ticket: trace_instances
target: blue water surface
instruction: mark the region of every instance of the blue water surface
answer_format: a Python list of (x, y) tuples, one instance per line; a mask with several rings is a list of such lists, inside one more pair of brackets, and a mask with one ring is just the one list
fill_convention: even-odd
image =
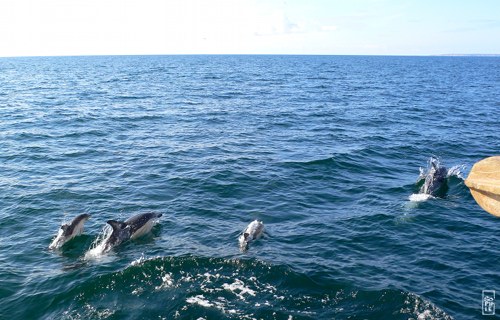
[[(479, 209), (462, 180), (476, 161), (500, 153), (500, 57), (267, 56), (112, 56), (88, 57), (0, 58), (0, 319), (356, 319), (480, 319), (482, 290), (500, 290), (499, 254), (500, 220)], [(85, 259), (109, 219), (123, 219), (149, 210), (164, 214), (149, 236), (126, 243), (99, 259)], [(455, 170), (448, 179), (449, 190), (445, 197), (418, 202), (408, 200), (417, 190), (419, 171), (433, 154), (446, 166)], [(62, 222), (82, 213), (92, 214), (83, 234), (55, 252), (47, 249)], [(263, 220), (267, 233), (245, 252), (239, 250), (237, 236), (253, 219)]]

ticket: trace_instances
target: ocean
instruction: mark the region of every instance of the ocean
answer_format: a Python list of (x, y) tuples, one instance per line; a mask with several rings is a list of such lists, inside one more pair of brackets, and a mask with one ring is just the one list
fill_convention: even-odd
[[(499, 252), (500, 220), (480, 209), (463, 182), (475, 161), (500, 153), (500, 57), (466, 57), (193, 55), (189, 56), (119, 56), (0, 58), (0, 319), (482, 319), (482, 290), (500, 290)], [(147, 236), (118, 245), (111, 253), (89, 259), (85, 254), (104, 236), (107, 219), (124, 220), (133, 215), (152, 211), (164, 214)], [(420, 171), (433, 155), (450, 170), (447, 195), (415, 202)], [(83, 212), (91, 215), (83, 234), (56, 251), (47, 249), (62, 223)], [(239, 250), (238, 237), (251, 220), (262, 220), (266, 233), (245, 251)]]

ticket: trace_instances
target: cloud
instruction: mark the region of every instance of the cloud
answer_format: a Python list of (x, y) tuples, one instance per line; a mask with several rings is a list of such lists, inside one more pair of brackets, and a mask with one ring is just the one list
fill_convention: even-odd
[(304, 32), (304, 26), (298, 23), (292, 21), (288, 18), (284, 12), (277, 12), (260, 18), (256, 26), (256, 31), (253, 33), (257, 36), (267, 36), (288, 34)]

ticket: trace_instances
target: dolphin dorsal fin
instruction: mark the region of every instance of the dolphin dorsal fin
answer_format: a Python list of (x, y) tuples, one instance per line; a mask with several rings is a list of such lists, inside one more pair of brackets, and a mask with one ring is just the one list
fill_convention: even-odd
[(112, 227), (113, 231), (118, 230), (124, 229), (128, 226), (127, 225), (126, 223), (114, 220), (108, 220), (107, 223)]

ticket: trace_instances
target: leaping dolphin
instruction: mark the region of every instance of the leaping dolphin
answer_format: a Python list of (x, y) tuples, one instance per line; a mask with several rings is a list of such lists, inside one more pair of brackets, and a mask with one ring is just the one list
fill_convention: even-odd
[(420, 193), (427, 194), (434, 196), (441, 196), (445, 194), (447, 189), (447, 177), (448, 171), (445, 167), (440, 165), (439, 160), (433, 157), (431, 157), (430, 161), (431, 167), (425, 175), (424, 178), (424, 183), (420, 189)]
[(67, 242), (77, 236), (81, 235), (83, 231), (84, 227), (84, 223), (91, 217), (89, 214), (81, 214), (76, 217), (69, 223), (66, 223), (61, 226), (58, 233), (56, 237), (49, 246), (49, 249), (56, 249), (60, 248)]
[(253, 220), (247, 227), (239, 237), (239, 241), (240, 249), (243, 251), (247, 250), (248, 248), (249, 243), (260, 238), (262, 236), (264, 229), (264, 224), (261, 222), (263, 221)]
[(114, 247), (129, 239), (135, 239), (140, 237), (150, 232), (152, 228), (156, 222), (156, 220), (163, 215), (160, 213), (156, 213), (152, 212), (150, 213), (145, 213), (136, 215), (130, 218), (123, 222), (114, 220), (108, 220), (107, 222), (112, 228), (112, 233), (105, 241), (103, 249), (104, 252), (108, 252)]

